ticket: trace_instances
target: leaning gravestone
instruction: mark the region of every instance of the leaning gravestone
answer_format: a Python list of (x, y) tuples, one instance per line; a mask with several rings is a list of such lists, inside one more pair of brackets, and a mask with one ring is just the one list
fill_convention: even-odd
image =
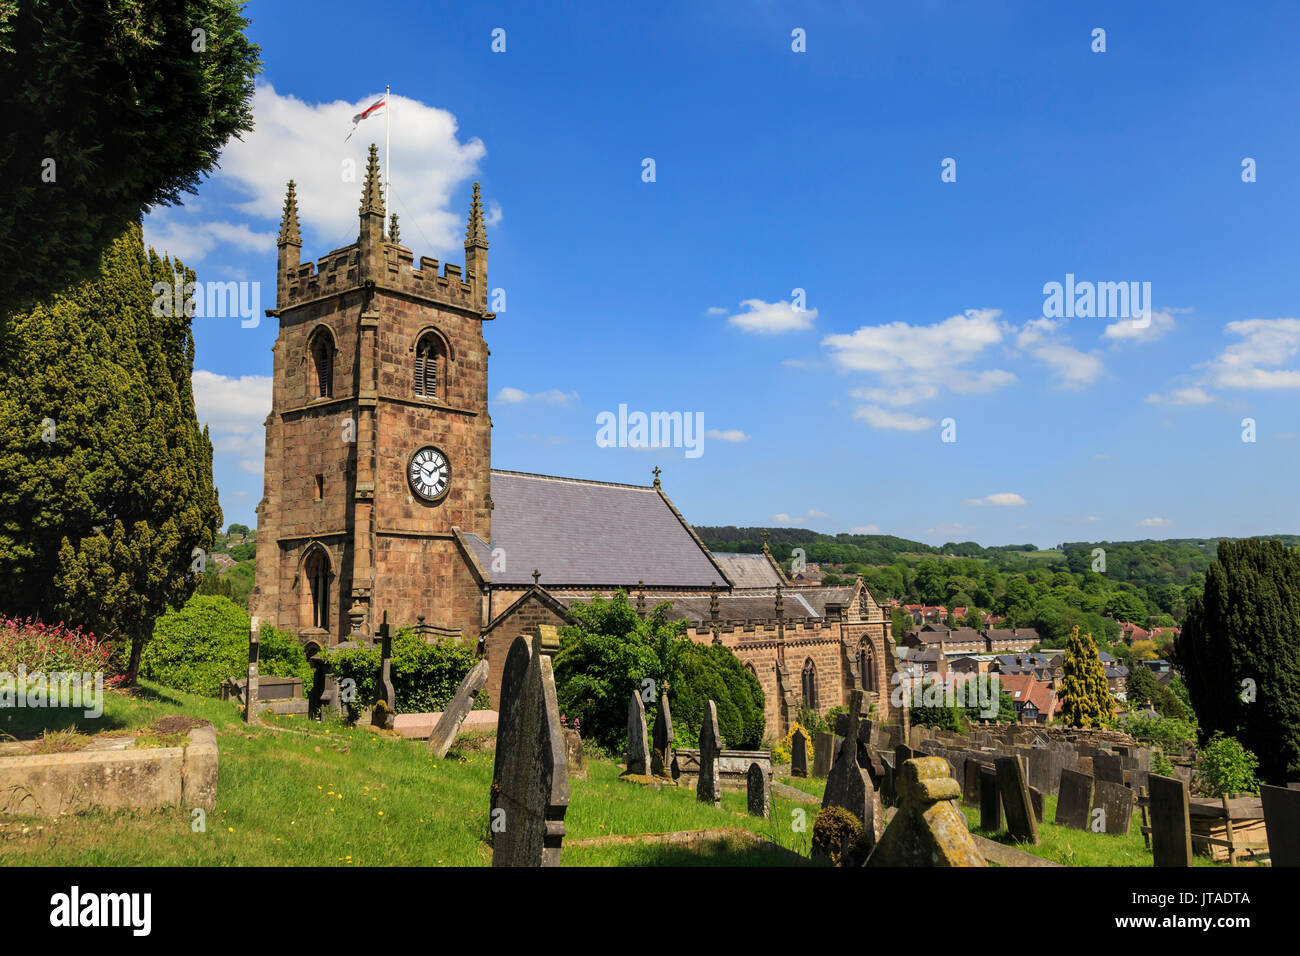
[(829, 773), (835, 758), (839, 739), (834, 734), (827, 732), (818, 732), (814, 741), (814, 757), (813, 776), (817, 778), (825, 778)]
[(1000, 832), (1003, 827), (1002, 804), (998, 790), (996, 771), (992, 768), (982, 765), (979, 767), (980, 787), (980, 801), (981, 829), (990, 834)]
[(1190, 831), (1188, 790), (1186, 782), (1178, 779), (1149, 774), (1151, 824), (1151, 845), (1153, 856), (1153, 865), (1159, 867), (1190, 867), (1192, 863), (1192, 848)]
[(485, 658), (477, 662), (461, 681), (452, 700), (447, 706), (433, 730), (428, 741), (428, 749), (438, 759), (445, 758), (472, 708), (476, 695), (486, 685), (489, 674), (489, 661)]
[(533, 647), (527, 637), (518, 637), (510, 647), (503, 670), (499, 705), (498, 732), (491, 797), (490, 827), (493, 841), (493, 866), (559, 866), (565, 828), (564, 819), (569, 801), (569, 786), (562, 728), (560, 724), (551, 659)]
[(1035, 819), (1039, 823), (1044, 822), (1045, 806), (1045, 800), (1042, 791), (1035, 787), (1029, 786), (1028, 791)]
[(749, 814), (766, 819), (770, 818), (771, 808), (770, 781), (768, 775), (759, 763), (754, 762), (750, 765), (747, 775), (747, 801)]
[(628, 714), (628, 732), (626, 756), (626, 774), (644, 776), (648, 774), (650, 763), (649, 747), (646, 735), (646, 723), (644, 705), (640, 693), (634, 690), (630, 694)]
[(791, 760), (791, 775), (795, 777), (808, 777), (807, 758), (807, 738), (800, 729), (796, 728), (792, 737)]
[(1089, 830), (1089, 813), (1093, 798), (1094, 778), (1088, 775), (1064, 768), (1061, 773), (1055, 821), (1056, 825), (1082, 830)]
[(1098, 783), (1107, 782), (1123, 785), (1123, 766), (1120, 756), (1098, 752), (1093, 758), (1094, 775)]
[(1097, 780), (1094, 791), (1091, 826), (1102, 832), (1113, 835), (1128, 835), (1135, 798), (1134, 792), (1125, 785), (1103, 780)]
[(667, 694), (663, 692), (653, 730), (653, 745), (651, 753), (651, 771), (654, 776), (665, 777), (669, 776), (673, 760), (674, 733), (669, 702)]
[(1300, 867), (1300, 791), (1295, 784), (1289, 784), (1286, 788), (1267, 785), (1261, 786), (1261, 798), (1271, 865), (1275, 867)]
[(947, 763), (938, 758), (924, 758), (906, 761), (898, 770), (899, 808), (865, 864), (869, 866), (986, 866), (986, 862), (976, 847), (957, 804), (961, 791), (956, 781), (949, 775)]
[(975, 805), (979, 804), (980, 784), (980, 772), (981, 766), (978, 759), (968, 756), (964, 763), (963, 800), (966, 804)]
[(883, 832), (883, 815), (869, 774), (861, 768), (856, 744), (861, 700), (864, 691), (854, 690), (851, 694), (847, 732), (842, 746), (828, 777), (821, 807), (838, 806), (853, 814), (863, 827), (865, 837), (872, 847)]
[(721, 788), (718, 761), (721, 750), (721, 739), (717, 724), (716, 703), (709, 698), (699, 739), (700, 746), (699, 769), (697, 784), (697, 799), (701, 802), (711, 803), (716, 807), (721, 807)]
[(995, 763), (998, 788), (1006, 818), (1008, 832), (1014, 840), (1036, 845), (1040, 842), (1036, 819), (1034, 815), (1020, 756), (999, 757)]
[(250, 623), (248, 663), (246, 691), (246, 704), (244, 716), (245, 722), (255, 724), (259, 722), (257, 710), (259, 698), (258, 689), (258, 662), (260, 647), (260, 618), (252, 617)]

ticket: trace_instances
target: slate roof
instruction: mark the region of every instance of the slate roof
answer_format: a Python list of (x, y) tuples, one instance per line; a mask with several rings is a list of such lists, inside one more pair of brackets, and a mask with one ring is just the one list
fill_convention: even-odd
[(713, 557), (738, 589), (772, 587), (783, 583), (767, 554), (762, 553), (754, 554), (713, 552)]
[[(651, 486), (625, 485), (492, 469), (492, 540), (489, 544), (471, 535), (465, 536), (493, 584), (532, 585), (532, 570), (539, 569), (543, 587), (635, 585), (640, 580), (648, 586), (692, 587), (727, 586), (728, 578), (662, 494)], [(491, 572), (493, 549), (503, 548), (506, 570)]]

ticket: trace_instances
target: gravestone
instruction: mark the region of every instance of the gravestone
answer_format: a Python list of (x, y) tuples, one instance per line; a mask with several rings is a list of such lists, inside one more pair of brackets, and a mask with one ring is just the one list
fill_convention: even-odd
[(654, 725), (651, 758), (651, 771), (654, 776), (665, 777), (670, 775), (673, 758), (674, 733), (669, 702), (666, 692), (661, 695), (660, 705)]
[(1093, 758), (1094, 775), (1097, 782), (1108, 782), (1123, 785), (1123, 767), (1121, 758), (1117, 755), (1098, 753)]
[(807, 747), (808, 741), (801, 729), (796, 728), (792, 736), (791, 759), (791, 776), (806, 778), (808, 774), (807, 761)]
[(646, 735), (646, 724), (644, 704), (639, 691), (633, 690), (630, 695), (628, 714), (628, 730), (626, 756), (626, 774), (644, 776), (649, 773), (650, 765), (649, 747)]
[(571, 728), (565, 728), (563, 732), (567, 771), (571, 779), (588, 779), (588, 774), (585, 761), (585, 748), (579, 731)]
[[(1101, 827), (1101, 832), (1113, 835), (1128, 835), (1132, 813), (1135, 803), (1135, 793), (1125, 785), (1103, 780), (1096, 780), (1094, 791), (1091, 828), (1095, 820)], [(1101, 818), (1097, 821), (1097, 809), (1102, 811)]]
[(771, 809), (770, 778), (759, 763), (755, 762), (750, 765), (747, 775), (747, 801), (749, 814), (766, 819), (770, 818)]
[(717, 724), (716, 703), (709, 698), (700, 736), (700, 766), (697, 783), (697, 799), (701, 802), (711, 803), (716, 807), (721, 808), (721, 788), (719, 776), (718, 759), (721, 749), (721, 739)]
[(1090, 822), (1089, 814), (1092, 803), (1094, 784), (1094, 777), (1072, 770), (1066, 769), (1061, 771), (1060, 786), (1055, 821), (1058, 826), (1065, 826), (1080, 830), (1088, 830)]
[(937, 757), (908, 760), (898, 771), (899, 808), (865, 864), (869, 866), (985, 866), (986, 862), (976, 847), (957, 804), (961, 792), (956, 780), (949, 775), (947, 765)]
[(838, 806), (853, 814), (863, 826), (864, 836), (872, 847), (883, 831), (883, 814), (870, 776), (859, 764), (858, 749), (856, 745), (861, 699), (865, 695), (862, 690), (856, 689), (851, 692), (848, 727), (843, 744), (828, 777), (821, 807)]
[(1002, 830), (1003, 826), (1002, 804), (998, 790), (996, 771), (992, 768), (980, 764), (979, 772), (980, 784), (980, 798), (981, 828), (987, 833), (996, 833)]
[(893, 755), (882, 751), (878, 755), (883, 768), (882, 784), (880, 794), (882, 806), (896, 806), (895, 783), (895, 769)]
[(1094, 762), (1092, 757), (1084, 756), (1077, 757), (1077, 772), (1085, 774), (1090, 777), (1094, 777)]
[(1045, 807), (1045, 802), (1043, 793), (1037, 787), (1029, 786), (1028, 790), (1031, 804), (1035, 818), (1038, 823), (1042, 823), (1044, 819)]
[(388, 619), (388, 613), (385, 609), (379, 631), (381, 646), (381, 667), (378, 686), (379, 700), (384, 704), (387, 716), (382, 726), (392, 729), (395, 712), (395, 688), (392, 677), (391, 628)]
[(443, 759), (451, 748), (465, 720), (472, 709), (476, 695), (486, 685), (489, 675), (489, 661), (485, 658), (478, 661), (462, 679), (452, 700), (444, 710), (428, 741), (428, 749), (436, 759)]
[(1288, 784), (1286, 788), (1267, 785), (1261, 786), (1261, 798), (1271, 865), (1275, 867), (1300, 867), (1300, 785)]
[(897, 775), (906, 761), (915, 758), (917, 755), (913, 749), (908, 745), (904, 743), (895, 746), (894, 764), (897, 783)]
[(564, 819), (569, 801), (569, 785), (564, 741), (558, 710), (551, 658), (532, 646), (528, 638), (521, 636), (513, 642), (505, 660), (502, 676), (489, 824), (493, 843), (493, 866), (559, 866), (565, 828)]
[(971, 805), (978, 805), (980, 798), (980, 761), (969, 755), (964, 764), (963, 795), (964, 802)]
[(836, 735), (828, 732), (818, 732), (814, 740), (814, 757), (813, 776), (817, 778), (825, 778), (829, 774), (837, 752), (839, 739)]
[(1154, 867), (1190, 867), (1192, 863), (1192, 847), (1190, 831), (1188, 787), (1184, 780), (1149, 774), (1151, 823), (1151, 845)]
[(248, 662), (246, 693), (246, 704), (244, 718), (246, 723), (254, 724), (259, 723), (257, 703), (259, 698), (258, 689), (258, 661), (260, 649), (260, 618), (252, 617), (250, 623)]
[(1008, 832), (1015, 841), (1037, 845), (1040, 841), (1036, 819), (1034, 815), (1022, 764), (1019, 756), (999, 757), (995, 762), (998, 789), (1006, 819)]

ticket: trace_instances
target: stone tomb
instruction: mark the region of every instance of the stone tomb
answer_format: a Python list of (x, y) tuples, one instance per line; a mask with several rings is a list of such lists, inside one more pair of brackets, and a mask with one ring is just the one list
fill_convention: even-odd
[(1190, 867), (1192, 863), (1192, 847), (1190, 829), (1188, 786), (1183, 780), (1150, 773), (1149, 778), (1150, 793), (1151, 835), (1151, 847), (1153, 855), (1153, 865), (1159, 867)]
[(648, 775), (650, 771), (650, 752), (646, 732), (646, 722), (644, 704), (640, 693), (634, 690), (630, 694), (628, 714), (628, 730), (626, 756), (626, 774), (642, 776)]
[(1094, 789), (1091, 826), (1100, 827), (1100, 831), (1113, 835), (1128, 835), (1132, 814), (1136, 801), (1136, 796), (1132, 790), (1122, 784), (1117, 784), (1111, 781), (1097, 780)]
[(540, 640), (536, 649), (527, 637), (520, 636), (512, 644), (503, 667), (489, 821), (493, 845), (493, 866), (559, 866), (565, 828), (564, 819), (569, 801), (569, 783), (563, 732), (560, 724), (551, 659), (541, 653)]
[(1089, 816), (1093, 796), (1094, 780), (1092, 776), (1064, 768), (1061, 773), (1055, 820), (1055, 824), (1081, 830), (1088, 830), (1090, 821)]
[(769, 774), (759, 763), (755, 762), (750, 765), (747, 775), (747, 807), (749, 814), (767, 819), (771, 817), (771, 783)]
[(447, 706), (437, 724), (431, 732), (427, 747), (437, 760), (445, 758), (473, 707), (475, 697), (486, 684), (489, 676), (489, 661), (485, 658), (477, 662), (461, 681), (452, 700)]
[(908, 760), (898, 771), (899, 808), (865, 864), (871, 866), (986, 866), (986, 862), (976, 847), (957, 804), (961, 791), (956, 781), (949, 775), (947, 764), (936, 758)]

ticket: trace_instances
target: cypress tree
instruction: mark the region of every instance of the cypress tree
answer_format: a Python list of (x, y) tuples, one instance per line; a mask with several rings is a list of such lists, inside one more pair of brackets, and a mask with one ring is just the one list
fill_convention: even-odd
[(1063, 675), (1060, 693), (1062, 704), (1059, 716), (1062, 721), (1070, 726), (1085, 727), (1102, 726), (1112, 718), (1113, 704), (1096, 643), (1090, 634), (1081, 634), (1077, 625), (1072, 628), (1067, 644), (1063, 665)]
[(1176, 664), (1184, 678), (1205, 739), (1217, 731), (1236, 738), (1259, 757), (1262, 778), (1280, 784), (1300, 776), (1300, 553), (1273, 540), (1220, 541), (1216, 561), (1207, 568), (1204, 593), (1191, 596), (1182, 632), (1176, 643)]
[(102, 256), (99, 274), (25, 313), (9, 315), (9, 331), (0, 344), (0, 469), (7, 477), (0, 489), (0, 609), (17, 615), (67, 619), (130, 649), (127, 672), (134, 681), (139, 655), (158, 615), (185, 602), (196, 585), (194, 549), (210, 550), (222, 518), (212, 478), (212, 447), (206, 430), (197, 425), (191, 379), (195, 349), (189, 319), (182, 310), (154, 310), (154, 283), (193, 282), (194, 273), (144, 247), (138, 222), (118, 238)]

